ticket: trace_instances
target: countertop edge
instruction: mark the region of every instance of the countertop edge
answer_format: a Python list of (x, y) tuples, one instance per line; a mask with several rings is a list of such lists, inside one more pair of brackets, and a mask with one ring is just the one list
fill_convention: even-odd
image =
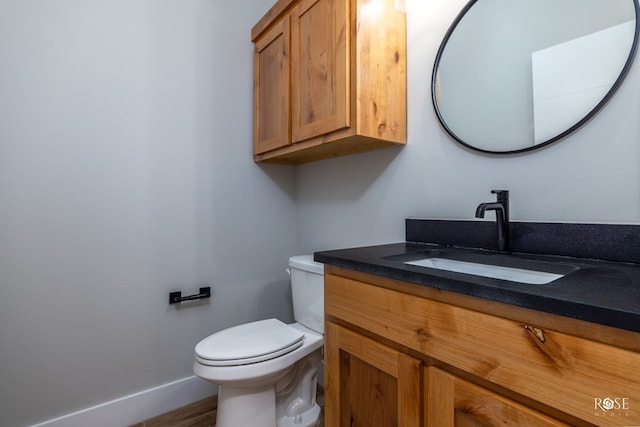
[[(615, 289), (608, 293), (595, 283), (588, 283), (578, 290), (585, 293), (580, 300), (571, 298), (571, 292), (559, 293), (555, 296), (548, 288), (516, 287), (507, 288), (486, 284), (474, 284), (469, 287), (469, 282), (448, 276), (456, 276), (444, 274), (433, 275), (415, 271), (415, 269), (392, 265), (384, 260), (384, 256), (408, 250), (411, 242), (317, 252), (313, 255), (315, 260), (329, 265), (441, 290), (511, 305), (635, 332), (640, 332), (640, 306), (635, 310), (618, 303), (628, 302), (623, 295), (615, 296)], [(636, 279), (640, 280), (640, 267), (608, 262), (604, 264)], [(568, 282), (564, 287), (570, 287), (572, 283)], [(594, 301), (588, 300), (592, 294)], [(609, 297), (605, 302), (602, 296)], [(577, 282), (574, 286), (583, 285)]]

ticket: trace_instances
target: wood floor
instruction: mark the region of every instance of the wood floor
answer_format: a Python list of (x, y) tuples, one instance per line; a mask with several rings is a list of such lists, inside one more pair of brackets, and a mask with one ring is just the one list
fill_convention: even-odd
[[(217, 396), (213, 396), (167, 413), (130, 426), (131, 427), (210, 427), (215, 426), (217, 402)], [(323, 391), (319, 386), (317, 394), (317, 400), (321, 407), (323, 407), (324, 401), (324, 395)], [(324, 427), (323, 413), (321, 413), (321, 420), (318, 427)]]
[(217, 396), (213, 396), (199, 401), (189, 405), (130, 426), (131, 427), (208, 427), (215, 426), (217, 401)]

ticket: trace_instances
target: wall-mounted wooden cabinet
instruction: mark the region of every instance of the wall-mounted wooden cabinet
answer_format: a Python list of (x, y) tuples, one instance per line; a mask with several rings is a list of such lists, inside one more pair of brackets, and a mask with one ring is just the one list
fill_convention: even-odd
[(532, 427), (640, 425), (640, 336), (636, 333), (420, 286), (325, 265), (325, 426), (330, 427), (360, 426), (465, 427), (504, 426)]
[(394, 0), (279, 0), (251, 30), (254, 49), (254, 160), (297, 164), (395, 145), (406, 144), (406, 32), (405, 15), (394, 8)]

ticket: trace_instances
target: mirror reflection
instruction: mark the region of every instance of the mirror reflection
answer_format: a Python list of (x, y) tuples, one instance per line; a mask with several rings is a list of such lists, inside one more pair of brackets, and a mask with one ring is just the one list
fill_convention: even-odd
[(526, 151), (557, 141), (588, 121), (609, 99), (620, 84), (630, 66), (636, 49), (638, 26), (638, 0), (471, 0), (458, 16), (445, 37), (437, 56), (432, 79), (433, 102), (439, 119), (444, 127), (458, 142), (480, 151), (496, 153), (509, 153)]

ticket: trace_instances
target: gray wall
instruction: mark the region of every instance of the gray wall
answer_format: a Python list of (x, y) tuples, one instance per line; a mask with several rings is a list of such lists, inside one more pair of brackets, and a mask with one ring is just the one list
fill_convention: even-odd
[[(271, 5), (272, 0), (135, 0), (7, 0), (0, 2), (0, 296), (0, 425), (17, 426), (44, 420), (192, 375), (193, 348), (202, 337), (230, 325), (272, 316), (291, 320), (289, 282), (284, 270), (289, 256), (296, 253), (296, 215), (293, 167), (257, 167), (251, 159), (252, 61), (251, 27)], [(167, 305), (169, 290), (195, 291), (205, 282), (214, 285), (211, 302), (182, 309)]]
[(620, 90), (601, 113), (572, 136), (550, 147), (527, 154), (505, 157), (482, 155), (468, 150), (451, 140), (438, 124), (430, 99), (430, 76), (437, 49), (450, 23), (467, 0), (409, 1), (408, 23), (408, 145), (402, 149), (394, 148), (306, 165), (297, 169), (297, 193), (299, 217), (299, 249), (303, 252), (325, 249), (404, 241), (404, 218), (412, 216), (472, 219), (478, 202), (494, 200), (491, 189), (511, 189), (512, 218), (516, 220), (599, 222), (640, 222), (640, 64), (636, 62)]
[[(0, 341), (0, 418), (4, 425), (20, 425), (47, 419), (190, 375), (194, 344), (209, 333), (240, 322), (272, 316), (290, 320), (290, 296), (284, 268), (288, 255), (323, 249), (402, 241), (406, 216), (472, 218), (477, 203), (492, 199), (491, 188), (511, 189), (514, 220), (638, 222), (640, 218), (640, 92), (637, 66), (607, 108), (578, 133), (554, 146), (530, 154), (505, 158), (478, 155), (455, 144), (439, 127), (431, 105), (429, 88), (432, 63), (443, 34), (466, 0), (415, 0), (408, 14), (409, 145), (296, 167), (254, 165), (251, 159), (251, 27), (271, 5), (273, 0), (136, 0), (6, 0), (0, 3)], [(214, 284), (212, 302), (183, 310), (167, 306), (167, 293), (173, 289), (195, 289), (203, 283)]]

